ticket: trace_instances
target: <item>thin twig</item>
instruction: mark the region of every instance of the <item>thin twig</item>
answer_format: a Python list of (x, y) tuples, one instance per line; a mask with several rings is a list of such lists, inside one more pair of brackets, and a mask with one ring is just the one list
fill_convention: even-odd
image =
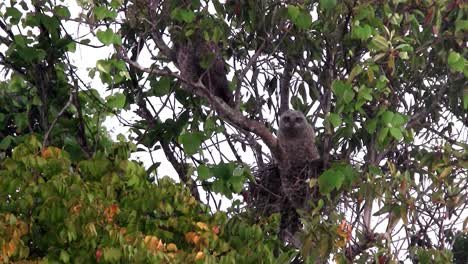
[(45, 148), (48, 140), (48, 138), (53, 128), (54, 127), (58, 120), (63, 114), (68, 107), (69, 107), (72, 102), (74, 93), (72, 92), (70, 95), (68, 100), (64, 106), (52, 122), (47, 131), (44, 137), (43, 144), (42, 142), (43, 148)]

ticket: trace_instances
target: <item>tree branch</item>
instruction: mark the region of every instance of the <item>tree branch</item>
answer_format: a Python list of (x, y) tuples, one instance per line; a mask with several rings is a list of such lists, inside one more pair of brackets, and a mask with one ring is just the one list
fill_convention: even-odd
[(43, 143), (42, 144), (43, 148), (45, 148), (48, 140), (48, 138), (53, 128), (57, 122), (60, 117), (62, 116), (65, 111), (70, 105), (72, 102), (74, 96), (72, 91), (71, 93), (68, 100), (64, 106), (53, 121), (52, 122), (47, 131), (44, 137)]
[(122, 47), (116, 47), (117, 51), (120, 58), (121, 58), (131, 66), (139, 70), (150, 74), (173, 77), (183, 82), (193, 89), (192, 92), (206, 99), (209, 103), (218, 113), (225, 120), (233, 125), (258, 135), (265, 143), (269, 148), (272, 154), (278, 161), (282, 161), (282, 154), (278, 144), (277, 138), (261, 123), (257, 121), (249, 119), (243, 116), (240, 111), (233, 109), (222, 100), (211, 93), (203, 84), (200, 79), (196, 82), (187, 79), (176, 73), (169, 70), (163, 70), (152, 68), (145, 68), (136, 62), (129, 59)]
[(258, 58), (263, 50), (263, 49), (265, 45), (265, 41), (263, 41), (261, 45), (257, 50), (255, 54), (251, 57), (247, 64), (242, 71), (238, 77), (238, 81), (235, 93), (235, 105), (239, 105), (240, 97), (241, 93), (240, 92), (245, 76), (252, 66), (256, 63)]
[(292, 77), (293, 66), (292, 62), (288, 59), (286, 59), (285, 66), (283, 73), (281, 76), (280, 83), (280, 102), (279, 115), (283, 114), (283, 113), (289, 109), (289, 96), (290, 88), (289, 90), (290, 81)]

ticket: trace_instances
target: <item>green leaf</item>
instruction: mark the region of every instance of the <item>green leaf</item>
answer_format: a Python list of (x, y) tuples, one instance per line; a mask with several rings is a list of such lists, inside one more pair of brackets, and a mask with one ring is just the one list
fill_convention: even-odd
[(76, 42), (69, 42), (71, 43), (67, 44), (67, 49), (68, 51), (73, 53), (74, 52), (76, 51)]
[(343, 98), (346, 104), (348, 104), (354, 99), (355, 93), (352, 89), (351, 87), (351, 89), (347, 89), (344, 91)]
[(341, 186), (344, 180), (344, 175), (340, 172), (333, 168), (326, 171), (320, 175), (318, 179), (319, 187), (320, 192), (325, 195), (328, 194), (335, 189), (339, 189)]
[(22, 131), (26, 128), (28, 127), (28, 117), (26, 113), (24, 112), (20, 113), (18, 113), (14, 114), (14, 121), (17, 128), (17, 132)]
[(241, 176), (234, 176), (229, 179), (229, 183), (231, 184), (232, 190), (236, 193), (240, 193), (242, 191), (245, 178)]
[(449, 54), (448, 59), (448, 63), (451, 70), (454, 71), (463, 72), (465, 64), (465, 60), (459, 53), (452, 51)]
[(333, 127), (335, 127), (335, 128), (340, 126), (342, 122), (340, 117), (339, 115), (334, 113), (330, 113), (329, 118), (328, 118)]
[(406, 120), (403, 115), (399, 114), (400, 113), (395, 113), (393, 118), (392, 121), (392, 125), (395, 127), (401, 127), (406, 121)]
[(376, 35), (372, 40), (371, 42), (377, 50), (385, 51), (389, 49), (389, 42), (383, 37), (379, 35)]
[(105, 260), (108, 261), (118, 261), (121, 257), (122, 252), (121, 251), (119, 248), (105, 248), (103, 251), (103, 255)]
[(199, 132), (195, 132), (193, 133), (187, 133), (180, 135), (179, 140), (179, 141), (182, 145), (186, 154), (191, 155), (195, 154), (198, 150), (203, 141), (203, 135)]
[(377, 126), (377, 120), (375, 119), (371, 119), (367, 121), (365, 125), (366, 129), (367, 130), (369, 134), (374, 134), (376, 130)]
[(409, 59), (408, 53), (406, 52), (400, 52), (399, 55), (400, 58), (404, 60), (405, 60)]
[(382, 122), (383, 122), (385, 126), (390, 127), (392, 126), (393, 121), (394, 113), (390, 111), (385, 111), (382, 115)]
[(337, 170), (341, 172), (341, 173), (344, 177), (343, 185), (347, 186), (351, 186), (359, 177), (359, 174), (350, 164), (344, 163), (340, 164), (339, 163), (336, 167)]
[(312, 24), (312, 17), (308, 11), (306, 10), (301, 10), (298, 17), (295, 19), (293, 21), (295, 25), (302, 29), (309, 29)]
[(125, 105), (126, 100), (126, 96), (124, 94), (120, 93), (116, 93), (116, 94), (106, 97), (106, 104), (109, 108), (116, 109), (122, 109)]
[(385, 127), (381, 129), (378, 135), (378, 142), (383, 143), (385, 140), (388, 134), (389, 130), (389, 128), (387, 127)]
[(206, 180), (210, 178), (211, 177), (210, 168), (202, 164), (200, 165), (199, 165), (197, 169), (198, 179), (201, 180)]
[(358, 93), (358, 98), (362, 98), (368, 101), (372, 101), (373, 97), (372, 96), (372, 90), (370, 88), (363, 86), (361, 86), (361, 88)]
[(459, 32), (460, 31), (468, 31), (468, 20), (464, 20), (460, 19), (455, 21), (455, 33)]
[(299, 7), (293, 5), (289, 5), (287, 9), (289, 18), (292, 20), (296, 19), (299, 15), (300, 11)]
[(94, 14), (97, 20), (101, 20), (106, 18), (110, 18), (113, 19), (117, 17), (117, 13), (115, 11), (109, 10), (104, 6), (99, 6), (94, 9)]
[(298, 28), (303, 29), (309, 29), (312, 24), (312, 17), (308, 11), (308, 10), (303, 9), (293, 5), (289, 5), (287, 9), (288, 11), (288, 16), (291, 20)]
[(8, 7), (6, 8), (5, 17), (7, 18), (11, 17), (10, 22), (11, 24), (16, 25), (18, 24), (21, 18), (22, 14), (19, 10), (13, 7)]
[(107, 46), (111, 44), (120, 45), (122, 44), (122, 41), (119, 35), (115, 34), (110, 28), (105, 31), (99, 30), (96, 34), (97, 37), (99, 41), (100, 41), (105, 45)]
[(400, 50), (400, 52), (405, 52), (409, 53), (413, 52), (414, 48), (411, 45), (404, 43), (399, 45), (394, 49)]
[(67, 251), (63, 250), (61, 250), (60, 253), (60, 260), (64, 262), (65, 263), (69, 263), (70, 259), (70, 256)]
[(71, 16), (70, 12), (68, 8), (64, 6), (55, 6), (54, 9), (54, 14), (59, 17), (62, 18), (68, 19)]
[(368, 167), (370, 173), (374, 175), (383, 175), (383, 174), (382, 170), (378, 167), (373, 165), (370, 165), (369, 168)]
[(456, 63), (460, 60), (461, 56), (459, 53), (452, 51), (450, 51), (448, 58), (448, 64), (451, 65), (452, 65)]
[(335, 0), (320, 0), (320, 9), (323, 10), (329, 10), (333, 9), (336, 5), (337, 1)]
[(363, 71), (362, 66), (359, 65), (359, 64), (352, 68), (351, 73), (350, 73), (348, 78), (348, 82), (352, 82), (356, 76), (357, 76)]
[(11, 144), (11, 143), (15, 141), (15, 138), (9, 135), (7, 136), (0, 141), (0, 148), (1, 150), (5, 150), (9, 148)]
[(403, 135), (401, 131), (401, 128), (398, 128), (392, 127), (390, 128), (389, 129), (390, 133), (395, 139), (399, 141), (400, 140), (403, 138)]
[(387, 213), (391, 212), (394, 206), (395, 205), (384, 205), (382, 208), (372, 215), (375, 216), (379, 216), (384, 214)]
[(60, 23), (57, 17), (53, 17), (47, 16), (43, 14), (39, 14), (40, 20), (45, 27), (46, 27), (50, 34), (57, 34), (56, 32), (58, 31), (60, 27)]
[(372, 33), (372, 28), (367, 24), (362, 25), (364, 26), (353, 26), (351, 34), (352, 38), (357, 39), (364, 41), (371, 37)]
[(153, 78), (150, 79), (151, 91), (154, 96), (160, 97), (166, 95), (170, 92), (171, 88), (171, 78), (167, 77), (160, 77), (158, 81)]
[(220, 163), (213, 167), (212, 168), (212, 174), (217, 178), (227, 180), (233, 176), (233, 173), (236, 167), (236, 164), (232, 163)]
[(196, 17), (196, 15), (192, 10), (176, 8), (171, 12), (171, 17), (174, 19), (178, 21), (182, 21), (186, 23), (190, 23), (193, 22)]
[(113, 0), (110, 2), (110, 6), (115, 9), (117, 9), (122, 6), (123, 2), (123, 0)]
[(348, 83), (341, 80), (337, 80), (333, 82), (332, 87), (333, 92), (337, 95), (337, 97), (343, 98), (349, 89), (352, 93), (352, 85)]
[(232, 193), (228, 187), (226, 187), (225, 182), (225, 181), (221, 179), (218, 179), (214, 181), (212, 185), (212, 189), (215, 193), (219, 193), (224, 194), (228, 199), (232, 198)]

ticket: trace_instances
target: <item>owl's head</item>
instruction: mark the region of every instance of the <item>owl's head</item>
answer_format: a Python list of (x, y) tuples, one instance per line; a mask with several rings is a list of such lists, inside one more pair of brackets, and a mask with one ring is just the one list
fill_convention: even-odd
[(284, 131), (293, 132), (297, 132), (301, 131), (306, 128), (307, 124), (305, 117), (302, 112), (297, 111), (293, 110), (288, 110), (281, 115), (279, 124), (280, 130)]

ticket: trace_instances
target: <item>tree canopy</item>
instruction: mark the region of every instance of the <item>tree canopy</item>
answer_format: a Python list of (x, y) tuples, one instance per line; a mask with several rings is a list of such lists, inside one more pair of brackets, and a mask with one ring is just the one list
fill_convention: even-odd
[[(339, 263), (396, 263), (406, 261), (425, 263), (467, 263), (468, 117), (468, 63), (467, 58), (468, 4), (458, 0), (383, 1), (325, 0), (314, 1), (246, 0), (208, 1), (190, 0), (100, 0), (86, 1), (12, 0), (0, 2), (0, 227), (0, 263), (324, 263), (330, 259)], [(307, 210), (301, 210), (300, 246), (286, 242), (278, 234), (282, 216), (281, 209), (258, 208), (257, 189), (276, 197), (284, 194), (270, 190), (281, 186), (271, 177), (274, 164), (283, 157), (276, 136), (279, 114), (290, 108), (303, 112), (316, 130), (321, 172), (304, 183), (316, 193)], [(103, 123), (107, 118), (116, 117), (129, 132), (113, 138)], [(145, 166), (133, 156), (146, 155), (153, 162)], [(81, 60), (92, 63), (89, 69), (73, 55), (81, 52)], [(168, 164), (175, 170), (177, 179), (169, 178)], [(128, 113), (138, 117), (126, 120)]]

